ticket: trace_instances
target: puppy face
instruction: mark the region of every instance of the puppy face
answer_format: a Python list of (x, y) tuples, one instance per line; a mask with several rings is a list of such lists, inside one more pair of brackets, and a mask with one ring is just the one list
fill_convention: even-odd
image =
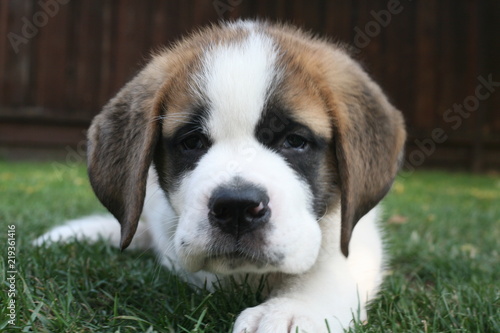
[(321, 242), (321, 233), (318, 220), (326, 212), (326, 205), (333, 193), (330, 185), (331, 170), (320, 166), (334, 164), (326, 162), (331, 135), (329, 130), (314, 128), (307, 123), (307, 119), (328, 124), (330, 120), (325, 106), (314, 92), (303, 91), (301, 99), (304, 105), (294, 105), (289, 90), (300, 90), (299, 83), (286, 76), (284, 68), (278, 63), (279, 51), (269, 37), (256, 33), (249, 33), (240, 40), (216, 46), (201, 56), (201, 68), (186, 80), (193, 82), (188, 89), (179, 93), (187, 95), (181, 99), (186, 102), (175, 109), (166, 106), (164, 122), (171, 126), (163, 126), (162, 139), (156, 158), (161, 184), (179, 218), (175, 239), (176, 251), (184, 266), (193, 271), (201, 269), (222, 273), (245, 271), (281, 271), (296, 274), (307, 269), (315, 262)]
[(188, 270), (195, 271), (202, 269), (218, 273), (278, 271), (288, 273), (302, 273), (314, 265), (321, 247), (324, 229), (340, 227), (321, 224), (321, 217), (341, 210), (340, 248), (347, 256), (350, 235), (356, 222), (385, 195), (395, 175), (405, 136), (401, 116), (387, 101), (378, 87), (343, 51), (323, 41), (316, 40), (292, 28), (243, 22), (209, 29), (192, 36), (159, 55), (107, 105), (89, 131), (89, 175), (97, 195), (122, 224), (122, 246), (126, 247), (133, 236), (142, 207), (148, 168), (153, 159), (159, 176), (159, 182), (178, 218), (173, 239), (177, 257)]

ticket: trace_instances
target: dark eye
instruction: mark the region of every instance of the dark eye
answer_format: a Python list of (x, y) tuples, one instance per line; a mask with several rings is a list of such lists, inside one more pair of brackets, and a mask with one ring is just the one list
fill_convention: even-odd
[(285, 139), (284, 144), (283, 142), (283, 147), (289, 149), (305, 149), (308, 143), (307, 140), (303, 137), (299, 135), (295, 134), (289, 134)]
[(207, 144), (207, 139), (203, 136), (200, 134), (194, 134), (188, 136), (182, 140), (179, 144), (180, 148), (185, 151), (202, 150), (206, 149), (208, 145)]

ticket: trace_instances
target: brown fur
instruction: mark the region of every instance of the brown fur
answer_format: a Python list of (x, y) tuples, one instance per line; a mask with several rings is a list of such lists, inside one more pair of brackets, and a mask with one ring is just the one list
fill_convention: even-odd
[[(280, 64), (285, 70), (285, 77), (281, 86), (283, 102), (293, 108), (294, 116), (318, 134), (331, 142), (332, 152), (328, 159), (338, 164), (329, 168), (340, 188), (342, 224), (341, 231), (341, 250), (347, 256), (350, 237), (353, 229), (358, 220), (379, 202), (389, 189), (398, 169), (405, 139), (404, 123), (401, 114), (389, 103), (381, 90), (368, 76), (342, 49), (323, 40), (314, 38), (294, 28), (264, 24), (260, 27), (278, 42), (280, 54)], [(189, 91), (190, 74), (198, 69), (203, 51), (210, 43), (239, 42), (247, 34), (241, 30), (229, 30), (215, 26), (198, 33), (157, 54), (150, 64), (129, 83), (105, 106), (101, 114), (95, 118), (89, 132), (88, 164), (90, 180), (98, 198), (122, 224), (122, 248), (126, 248), (134, 235), (143, 206), (147, 174), (161, 131), (165, 134), (170, 134), (188, 117), (185, 113), (194, 102), (193, 92)], [(159, 117), (164, 115), (166, 120), (162, 123)]]
[(122, 226), (121, 249), (126, 248), (130, 243), (136, 231), (144, 202), (148, 169), (151, 164), (156, 144), (159, 138), (161, 127), (161, 116), (169, 109), (168, 116), (176, 120), (163, 123), (165, 132), (173, 131), (176, 125), (183, 121), (185, 107), (191, 100), (186, 93), (190, 73), (196, 67), (203, 48), (211, 41), (222, 42), (232, 36), (214, 28), (201, 33), (197, 33), (154, 56), (151, 62), (108, 103), (93, 121), (88, 134), (88, 172), (91, 184), (97, 196), (106, 208), (115, 216)]
[[(333, 145), (337, 162), (338, 180), (341, 192), (342, 221), (341, 244), (342, 251), (347, 257), (349, 243), (352, 231), (357, 221), (379, 202), (388, 191), (399, 168), (406, 136), (402, 114), (390, 104), (381, 90), (357, 64), (341, 49), (323, 40), (314, 38), (294, 28), (286, 27), (272, 27), (271, 32), (280, 43), (280, 48), (283, 55), (282, 62), (292, 83), (287, 97), (300, 112), (296, 115), (304, 123), (325, 136), (334, 138)], [(321, 104), (318, 100), (316, 91), (319, 91)], [(329, 113), (329, 119), (325, 118), (325, 113)], [(330, 135), (324, 135), (327, 130)]]

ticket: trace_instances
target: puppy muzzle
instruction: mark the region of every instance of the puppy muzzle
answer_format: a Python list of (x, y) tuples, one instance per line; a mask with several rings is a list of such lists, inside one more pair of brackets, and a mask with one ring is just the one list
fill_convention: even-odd
[(209, 211), (208, 218), (210, 223), (221, 231), (238, 239), (245, 234), (249, 233), (262, 227), (269, 222), (271, 214), (271, 210), (269, 206), (269, 197), (265, 190), (249, 183), (244, 183), (233, 186), (227, 185), (217, 187), (213, 192), (208, 204)]

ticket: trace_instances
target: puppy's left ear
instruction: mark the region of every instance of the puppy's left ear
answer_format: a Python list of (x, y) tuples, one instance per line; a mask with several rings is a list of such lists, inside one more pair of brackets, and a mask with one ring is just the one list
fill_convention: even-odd
[(94, 191), (101, 202), (116, 218), (121, 223), (121, 248), (125, 249), (130, 243), (136, 231), (139, 219), (142, 212), (145, 196), (148, 170), (151, 165), (156, 144), (160, 132), (159, 111), (155, 106), (155, 96), (160, 84), (160, 80), (154, 78), (152, 71), (146, 67), (113, 98), (94, 119), (88, 133), (87, 161), (89, 178)]
[(353, 229), (358, 221), (368, 212), (387, 194), (398, 171), (403, 157), (403, 148), (406, 136), (402, 114), (390, 104), (380, 88), (368, 76), (354, 61), (347, 73), (347, 79), (334, 89), (334, 111), (335, 151), (338, 163), (338, 171), (341, 194), (341, 251), (347, 258), (349, 251), (349, 244)]

